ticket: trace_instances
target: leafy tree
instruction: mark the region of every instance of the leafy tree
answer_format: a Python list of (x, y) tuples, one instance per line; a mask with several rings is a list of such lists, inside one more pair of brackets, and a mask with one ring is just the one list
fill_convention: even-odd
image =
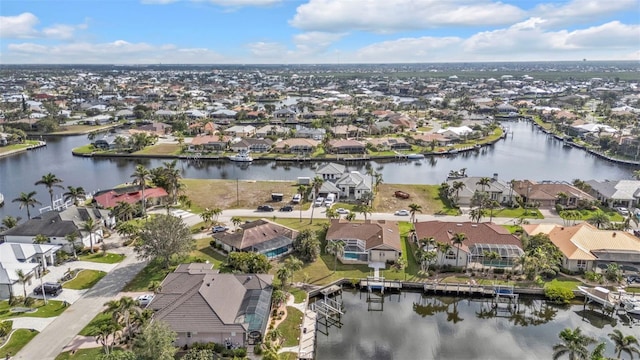
[(561, 342), (553, 346), (553, 359), (556, 360), (568, 354), (569, 360), (574, 360), (587, 359), (589, 356), (589, 352), (587, 346), (597, 342), (592, 338), (584, 335), (579, 327), (573, 330), (569, 328), (562, 330), (559, 335)]
[(122, 222), (117, 225), (116, 226), (116, 230), (120, 235), (125, 237), (131, 239), (138, 236), (141, 230), (141, 229), (140, 225), (132, 221), (125, 221), (127, 222)]
[(123, 201), (119, 201), (113, 208), (111, 212), (117, 219), (119, 223), (125, 222), (131, 220), (136, 214), (136, 209), (129, 203)]
[(225, 266), (231, 270), (236, 272), (247, 273), (267, 273), (272, 268), (266, 255), (252, 252), (233, 252), (228, 255)]
[(616, 263), (609, 263), (606, 268), (604, 274), (605, 278), (610, 281), (618, 283), (619, 282), (623, 279), (622, 270), (618, 264)]
[(83, 187), (79, 187), (67, 186), (67, 192), (63, 193), (63, 199), (65, 203), (70, 200), (74, 203), (73, 204), (77, 206), (80, 199), (84, 198), (86, 195), (86, 193)]
[(34, 191), (28, 192), (30, 193), (21, 192), (18, 198), (13, 199), (12, 202), (17, 203), (19, 203), (19, 209), (26, 208), (28, 219), (31, 219), (30, 214), (30, 207), (35, 207), (36, 204), (41, 205), (41, 203), (36, 199), (35, 198), (36, 192)]
[(371, 206), (364, 204), (358, 204), (353, 207), (353, 211), (357, 213), (363, 214), (365, 221), (367, 220), (367, 215), (371, 215), (373, 210)]
[(43, 175), (41, 179), (35, 182), (35, 185), (43, 185), (47, 188), (50, 195), (50, 199), (52, 208), (52, 210), (54, 206), (53, 201), (54, 187), (60, 188), (64, 188), (60, 183), (64, 182), (55, 175), (51, 173), (47, 173), (49, 174)]
[(49, 237), (48, 237), (45, 235), (41, 234), (37, 234), (34, 239), (34, 243), (39, 244), (43, 244), (49, 242)]
[(329, 241), (327, 244), (326, 249), (325, 251), (330, 254), (334, 254), (334, 271), (333, 271), (335, 274), (337, 267), (337, 258), (339, 254), (342, 254), (345, 245), (343, 241)]
[(164, 322), (156, 320), (147, 325), (139, 335), (135, 339), (133, 347), (133, 351), (137, 356), (139, 360), (174, 360), (177, 349), (173, 344), (177, 338), (177, 334)]
[(611, 339), (615, 346), (615, 350), (617, 354), (617, 358), (620, 359), (623, 352), (629, 355), (630, 358), (633, 359), (635, 354), (640, 355), (639, 343), (637, 338), (632, 335), (623, 335), (621, 331), (616, 329), (607, 336)]
[(293, 248), (296, 253), (302, 261), (309, 263), (313, 262), (317, 259), (320, 254), (320, 242), (318, 239), (317, 234), (312, 231), (308, 229), (304, 229), (297, 235), (293, 242)]
[(180, 218), (169, 215), (158, 214), (144, 224), (139, 234), (139, 240), (135, 245), (134, 249), (140, 258), (152, 259), (153, 258), (159, 258), (162, 262), (163, 268), (168, 268), (172, 255), (186, 255), (194, 248), (194, 242), (189, 229)]

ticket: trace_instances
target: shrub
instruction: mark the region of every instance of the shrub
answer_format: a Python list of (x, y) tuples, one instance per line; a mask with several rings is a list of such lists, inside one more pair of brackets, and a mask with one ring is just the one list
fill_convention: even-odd
[(211, 240), (209, 244), (210, 244), (210, 246), (215, 248), (216, 246), (217, 245), (215, 240)]
[(589, 281), (594, 282), (601, 282), (603, 276), (601, 273), (597, 273), (593, 271), (586, 271), (584, 274), (584, 278)]
[(28, 298), (25, 298), (23, 303), (25, 307), (30, 307), (34, 305), (35, 303), (35, 299), (31, 297), (26, 297)]
[(260, 343), (256, 343), (254, 347), (254, 354), (257, 355), (261, 355), (262, 353), (262, 347)]
[(247, 354), (247, 349), (243, 347), (242, 347), (234, 350), (234, 352), (233, 356), (239, 358), (245, 358)]
[(216, 343), (214, 343), (213, 348), (214, 352), (218, 353), (222, 353), (225, 349), (226, 351), (226, 346), (225, 348), (222, 344)]
[(13, 321), (11, 320), (5, 320), (7, 321), (0, 322), (0, 338), (7, 336), (11, 331), (12, 329), (12, 325)]
[(23, 304), (24, 302), (24, 297), (20, 296), (11, 296), (9, 300), (9, 305), (13, 307), (14, 306), (18, 306)]
[(560, 285), (554, 284), (548, 284), (544, 289), (545, 296), (553, 302), (557, 303), (566, 304), (575, 297), (573, 291), (564, 287)]

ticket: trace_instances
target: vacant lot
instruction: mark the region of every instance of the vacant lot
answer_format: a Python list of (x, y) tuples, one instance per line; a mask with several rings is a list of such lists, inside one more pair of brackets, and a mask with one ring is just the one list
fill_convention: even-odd
[(158, 143), (158, 144), (151, 146), (145, 148), (139, 151), (133, 153), (133, 154), (150, 155), (175, 155), (180, 153), (181, 148), (179, 144), (167, 143)]
[[(444, 214), (457, 215), (457, 210), (452, 208), (448, 208), (440, 198), (438, 191), (438, 185), (423, 185), (391, 184), (381, 184), (378, 192), (374, 201), (374, 212), (393, 212), (399, 209), (408, 209), (409, 204), (415, 203), (422, 206), (422, 214)], [(410, 199), (395, 198), (394, 192), (400, 190), (410, 194)]]

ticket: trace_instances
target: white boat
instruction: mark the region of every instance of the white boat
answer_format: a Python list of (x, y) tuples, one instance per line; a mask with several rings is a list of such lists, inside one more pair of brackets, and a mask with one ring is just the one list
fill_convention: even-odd
[(599, 304), (606, 309), (615, 309), (620, 303), (620, 295), (617, 293), (613, 293), (609, 290), (605, 288), (601, 287), (597, 287), (591, 288), (582, 286), (578, 286), (578, 290), (585, 296), (588, 302), (594, 302)]
[(423, 159), (426, 157), (422, 154), (417, 153), (407, 154), (407, 159), (412, 160), (416, 160)]
[(242, 151), (237, 154), (232, 156), (229, 156), (228, 158), (229, 160), (237, 162), (252, 162), (253, 160), (254, 159), (250, 156), (248, 151)]
[(627, 314), (634, 316), (640, 316), (640, 297), (636, 297), (629, 294), (623, 294), (620, 299), (620, 303), (621, 307), (623, 307)]

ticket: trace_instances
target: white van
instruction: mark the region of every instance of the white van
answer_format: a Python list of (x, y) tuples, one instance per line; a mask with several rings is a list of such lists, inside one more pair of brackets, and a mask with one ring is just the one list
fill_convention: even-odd
[(316, 198), (316, 199), (314, 203), (314, 206), (318, 207), (323, 205), (324, 201), (324, 197), (320, 197)]
[(325, 200), (325, 206), (327, 207), (331, 207), (335, 201), (335, 194), (333, 193), (329, 193), (331, 194), (328, 194), (326, 199)]

